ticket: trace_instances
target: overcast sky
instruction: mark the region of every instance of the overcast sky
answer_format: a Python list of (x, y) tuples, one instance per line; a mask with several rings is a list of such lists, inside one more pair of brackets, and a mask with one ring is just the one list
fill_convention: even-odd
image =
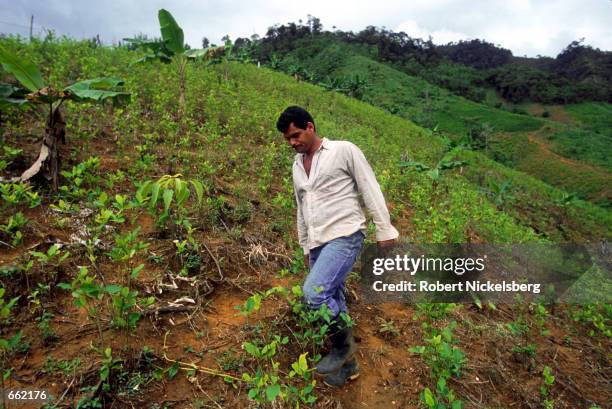
[(34, 15), (34, 34), (44, 35), (44, 29), (53, 29), (57, 33), (79, 38), (92, 37), (98, 34), (105, 43), (109, 44), (141, 32), (153, 36), (159, 36), (157, 9), (167, 8), (184, 30), (186, 42), (195, 48), (201, 47), (201, 39), (205, 36), (218, 45), (222, 36), (228, 33), (232, 39), (249, 37), (253, 34), (265, 35), (268, 27), (278, 23), (296, 22), (300, 19), (306, 21), (308, 14), (320, 18), (324, 28), (331, 30), (333, 26), (345, 31), (358, 31), (369, 25), (405, 32), (412, 37), (426, 38), (431, 35), (435, 44), (445, 44), (451, 41), (479, 38), (509, 49), (517, 56), (556, 55), (573, 40), (585, 38), (585, 43), (604, 50), (612, 50), (612, 0), (380, 0), (376, 1), (312, 0), (297, 2), (286, 0), (257, 1), (185, 0), (164, 1), (160, 0), (123, 1), (117, 0), (100, 1), (76, 0), (0, 0), (0, 32), (28, 35), (30, 16)]

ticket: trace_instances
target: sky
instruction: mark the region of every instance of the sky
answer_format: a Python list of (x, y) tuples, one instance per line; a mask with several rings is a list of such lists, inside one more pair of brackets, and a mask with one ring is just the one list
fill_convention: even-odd
[(479, 38), (511, 50), (515, 56), (556, 56), (572, 41), (584, 38), (584, 43), (608, 51), (612, 50), (612, 0), (388, 0), (371, 1), (317, 0), (294, 2), (286, 0), (252, 1), (218, 0), (131, 1), (125, 0), (90, 1), (86, 0), (0, 0), (0, 33), (18, 33), (27, 37), (29, 32), (30, 16), (34, 15), (33, 34), (43, 36), (50, 30), (76, 38), (90, 38), (98, 34), (104, 43), (111, 44), (141, 32), (155, 38), (160, 36), (157, 10), (164, 8), (171, 12), (184, 31), (186, 41), (193, 48), (200, 48), (203, 36), (213, 43), (221, 44), (221, 37), (227, 34), (233, 39), (240, 37), (264, 36), (269, 26), (291, 22), (306, 21), (309, 14), (318, 17), (326, 30), (359, 31), (369, 25), (405, 32), (411, 37), (427, 39), (430, 35), (436, 44)]

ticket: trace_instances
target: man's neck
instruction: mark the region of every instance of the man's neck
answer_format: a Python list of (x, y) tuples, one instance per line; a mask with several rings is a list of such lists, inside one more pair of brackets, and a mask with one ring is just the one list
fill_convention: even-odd
[(317, 136), (317, 138), (315, 142), (311, 148), (306, 154), (307, 157), (312, 157), (314, 154), (320, 147), (322, 143), (322, 139)]

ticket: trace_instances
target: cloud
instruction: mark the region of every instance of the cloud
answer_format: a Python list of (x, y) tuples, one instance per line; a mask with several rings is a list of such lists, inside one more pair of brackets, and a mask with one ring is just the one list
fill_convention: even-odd
[(447, 44), (450, 42), (455, 42), (462, 40), (469, 39), (470, 36), (464, 33), (448, 29), (444, 27), (432, 30), (426, 29), (418, 25), (417, 21), (411, 20), (402, 23), (395, 28), (394, 31), (399, 32), (404, 32), (413, 38), (420, 38), (426, 40), (431, 36), (432, 40), (435, 44)]
[(584, 37), (586, 43), (605, 50), (612, 50), (612, 6), (609, 0), (585, 0), (578, 2), (571, 0), (517, 0), (513, 1), (491, 0), (415, 0), (405, 1), (395, 0), (374, 2), (361, 0), (310, 0), (306, 2), (289, 2), (285, 0), (252, 1), (222, 0), (178, 0), (171, 2), (160, 0), (139, 1), (111, 0), (100, 2), (77, 0), (59, 0), (11, 2), (4, 0), (3, 13), (0, 19), (0, 31), (27, 35), (30, 15), (34, 15), (34, 33), (44, 35), (44, 29), (53, 29), (58, 33), (80, 38), (89, 38), (99, 34), (105, 43), (112, 43), (141, 32), (153, 36), (159, 36), (157, 13), (158, 8), (168, 8), (185, 31), (186, 41), (193, 47), (199, 47), (204, 36), (217, 44), (226, 33), (232, 38), (249, 37), (253, 34), (265, 35), (269, 26), (306, 19), (308, 14), (319, 17), (326, 28), (331, 29), (333, 25), (342, 30), (359, 31), (369, 25), (405, 32), (409, 35), (426, 39), (431, 35), (435, 43), (441, 44), (462, 39), (482, 39), (512, 50), (514, 54), (534, 56), (538, 54), (554, 56), (572, 41)]

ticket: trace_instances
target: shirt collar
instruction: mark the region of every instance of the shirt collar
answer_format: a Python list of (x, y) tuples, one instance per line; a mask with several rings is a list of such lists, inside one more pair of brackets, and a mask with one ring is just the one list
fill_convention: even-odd
[(325, 137), (323, 138), (322, 139), (322, 143), (320, 149), (330, 149), (330, 141)]
[[(322, 137), (322, 142), (320, 146), (317, 151), (324, 149), (330, 150), (330, 142), (326, 137)], [(305, 155), (305, 153), (301, 153), (302, 157), (306, 156)]]
[[(322, 138), (322, 142), (318, 150), (327, 149), (327, 150), (331, 149), (331, 145), (330, 142), (331, 142), (328, 138), (324, 137)], [(305, 153), (298, 153), (295, 158), (297, 161), (299, 157), (300, 159), (300, 161), (302, 161), (305, 155)]]

